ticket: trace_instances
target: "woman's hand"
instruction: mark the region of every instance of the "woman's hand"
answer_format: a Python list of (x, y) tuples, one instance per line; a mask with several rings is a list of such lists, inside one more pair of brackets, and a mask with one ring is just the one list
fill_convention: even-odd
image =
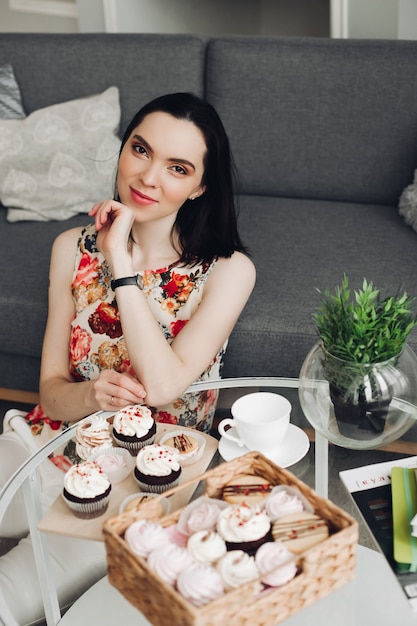
[(133, 404), (143, 404), (146, 394), (144, 387), (136, 378), (127, 372), (121, 373), (108, 369), (101, 371), (98, 379), (93, 382), (93, 392), (95, 400), (101, 409), (106, 411), (117, 410), (123, 407)]
[(89, 215), (95, 218), (95, 226), (98, 233), (97, 242), (98, 247), (111, 265), (114, 257), (121, 254), (128, 252), (128, 244), (134, 217), (133, 211), (121, 203), (114, 200), (107, 200), (93, 206)]

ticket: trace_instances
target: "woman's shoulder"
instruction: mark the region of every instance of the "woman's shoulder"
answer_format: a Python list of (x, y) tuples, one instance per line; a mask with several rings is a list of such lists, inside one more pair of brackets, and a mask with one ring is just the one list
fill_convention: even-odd
[(256, 269), (254, 264), (250, 257), (242, 252), (236, 251), (229, 257), (222, 257), (218, 259), (216, 265), (219, 267), (231, 272), (242, 272), (248, 277), (252, 275), (254, 279), (256, 275)]
[(245, 254), (236, 250), (230, 257), (222, 257), (218, 258), (212, 272), (212, 282), (220, 282), (236, 283), (240, 281), (250, 290), (253, 288), (256, 280), (256, 269), (252, 260)]
[(93, 236), (96, 232), (93, 224), (88, 226), (83, 226), (75, 227), (71, 229), (64, 231), (57, 236), (54, 242), (54, 249), (68, 249), (69, 247), (73, 250), (78, 243), (81, 239), (87, 236)]

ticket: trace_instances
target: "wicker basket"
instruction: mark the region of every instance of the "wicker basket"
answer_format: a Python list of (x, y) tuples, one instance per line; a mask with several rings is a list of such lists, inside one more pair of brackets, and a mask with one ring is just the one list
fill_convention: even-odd
[[(103, 528), (107, 554), (109, 581), (156, 626), (213, 626), (219, 624), (242, 626), (274, 626), (301, 609), (310, 605), (350, 581), (354, 576), (358, 535), (358, 523), (331, 502), (318, 496), (315, 492), (289, 472), (275, 465), (259, 453), (253, 452), (237, 459), (220, 465), (186, 484), (205, 481), (205, 495), (216, 498), (220, 497), (223, 485), (242, 474), (260, 475), (272, 484), (291, 485), (297, 487), (313, 506), (317, 514), (329, 522), (330, 538), (299, 555), (300, 574), (284, 586), (272, 589), (266, 594), (259, 596), (257, 581), (248, 583), (199, 608), (193, 606), (174, 589), (164, 582), (149, 568), (144, 560), (134, 555), (123, 538), (126, 528), (137, 519), (155, 517), (154, 501), (149, 505), (145, 502), (138, 511), (122, 514), (106, 521)], [(180, 509), (159, 520), (165, 527), (178, 521)], [(164, 496), (178, 492), (185, 484), (166, 492)]]

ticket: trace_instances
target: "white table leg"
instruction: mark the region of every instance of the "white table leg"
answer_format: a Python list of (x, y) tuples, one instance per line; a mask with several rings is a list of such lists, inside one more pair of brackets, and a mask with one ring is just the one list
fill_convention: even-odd
[(27, 479), (23, 484), (23, 489), (27, 513), (29, 527), (42, 597), (45, 613), (46, 622), (48, 626), (58, 624), (61, 619), (61, 614), (59, 606), (56, 588), (52, 579), (51, 573), (52, 571), (49, 558), (49, 553), (46, 538), (38, 529), (38, 525), (42, 515), (39, 493), (39, 487), (35, 470)]
[(318, 494), (324, 498), (328, 498), (328, 439), (316, 430), (315, 433), (315, 489)]

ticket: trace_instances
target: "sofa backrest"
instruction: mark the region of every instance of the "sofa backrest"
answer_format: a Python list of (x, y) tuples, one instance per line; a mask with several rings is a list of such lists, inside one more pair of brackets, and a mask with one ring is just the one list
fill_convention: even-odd
[(26, 113), (53, 104), (101, 92), (111, 85), (119, 87), (122, 112), (121, 132), (136, 110), (153, 97), (172, 91), (190, 91), (207, 97), (219, 111), (230, 137), (240, 176), (242, 193), (385, 204), (396, 204), (402, 191), (412, 180), (417, 161), (417, 41), (347, 40), (242, 36), (219, 37), (207, 41), (194, 35), (142, 34), (86, 34), (2, 33), (0, 40), (0, 64), (12, 63), (21, 90)]
[(122, 130), (141, 106), (156, 96), (175, 91), (191, 91), (200, 95), (204, 94), (205, 45), (201, 39), (193, 35), (113, 34), (14, 34), (2, 33), (0, 39), (0, 64), (11, 63), (22, 92), (23, 103), (26, 113), (54, 104), (102, 92), (110, 86), (115, 85), (119, 88), (122, 113)]
[(206, 96), (219, 111), (229, 134), (240, 176), (242, 193), (385, 204), (396, 204), (403, 188), (411, 182), (417, 159), (417, 42), (247, 37), (214, 38), (208, 45)]

